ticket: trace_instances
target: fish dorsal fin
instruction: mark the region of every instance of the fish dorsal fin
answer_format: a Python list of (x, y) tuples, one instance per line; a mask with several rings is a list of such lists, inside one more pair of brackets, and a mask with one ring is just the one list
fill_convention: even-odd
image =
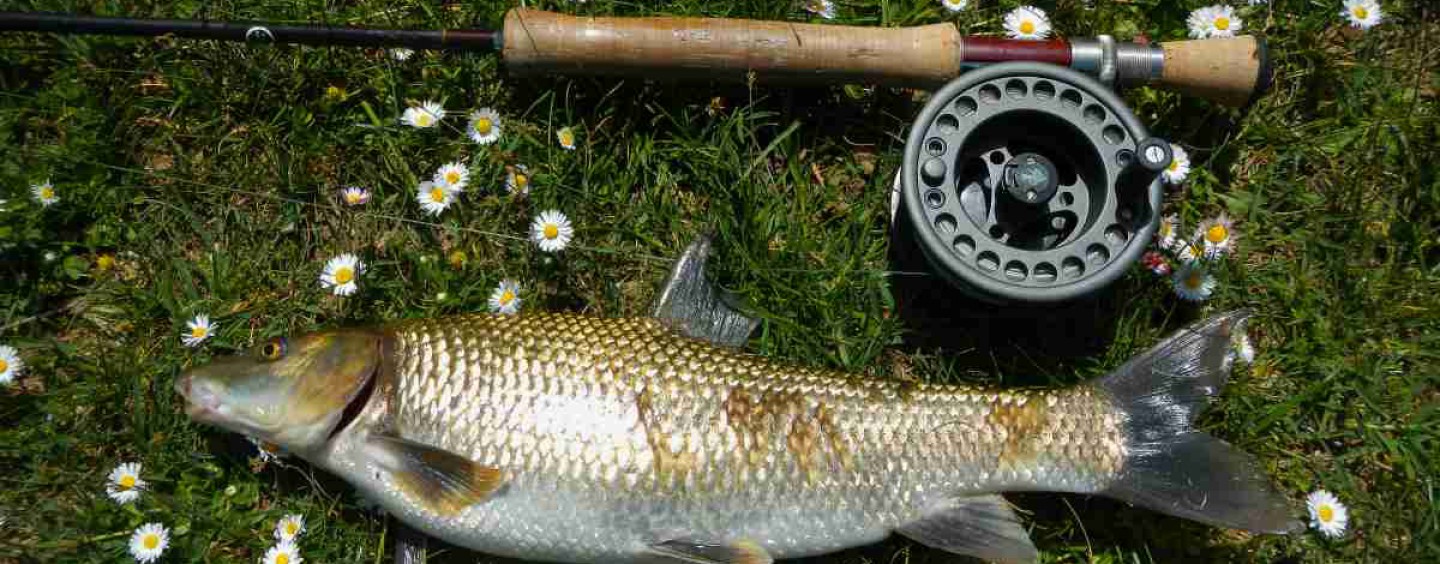
[(653, 544), (648, 551), (662, 562), (701, 564), (771, 564), (775, 561), (762, 546), (751, 540), (740, 540), (727, 543), (719, 543), (707, 542), (694, 539), (676, 539)]
[(379, 466), (389, 472), (399, 490), (418, 505), (438, 515), (452, 516), (469, 506), (484, 500), (497, 491), (504, 484), (502, 472), (498, 469), (481, 465), (455, 453), (393, 436), (377, 435), (368, 438), (366, 446)]
[(1035, 562), (1039, 555), (1027, 533), (1006, 501), (999, 494), (953, 498), (927, 516), (899, 527), (897, 532), (923, 545), (953, 553), (977, 557), (985, 560), (1012, 563)]
[(709, 281), (706, 275), (706, 266), (711, 245), (710, 235), (701, 235), (694, 240), (678, 258), (666, 280), (652, 314), (665, 325), (687, 336), (727, 346), (738, 347), (744, 344), (758, 322), (738, 311), (733, 304), (733, 300)]

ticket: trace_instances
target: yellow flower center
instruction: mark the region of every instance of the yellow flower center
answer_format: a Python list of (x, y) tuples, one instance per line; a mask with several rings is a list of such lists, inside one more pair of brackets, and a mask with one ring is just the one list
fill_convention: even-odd
[(1230, 20), (1226, 17), (1220, 16), (1215, 19), (1214, 24), (1217, 30), (1227, 30), (1230, 26)]
[(459, 171), (451, 170), (446, 173), (445, 176), (446, 181), (450, 184), (456, 184), (461, 180), (461, 175)]
[(443, 188), (436, 187), (431, 190), (429, 194), (431, 201), (437, 203), (444, 203), (446, 198), (446, 194)]
[(136, 483), (136, 477), (132, 475), (124, 475), (118, 481), (119, 489), (123, 491), (132, 489)]
[(416, 124), (423, 127), (427, 127), (433, 123), (433, 116), (427, 111), (422, 110), (416, 118), (415, 120)]
[(352, 268), (348, 267), (342, 267), (336, 270), (334, 277), (338, 285), (339, 284), (346, 284), (350, 282), (354, 279), (354, 272)]
[(1162, 222), (1159, 229), (1159, 233), (1162, 238), (1167, 238), (1171, 236), (1174, 230), (1174, 228), (1172, 224), (1168, 222)]
[(1317, 511), (1320, 521), (1324, 523), (1330, 523), (1334, 518), (1334, 509), (1328, 505), (1322, 505)]
[(286, 528), (286, 534), (293, 536), (298, 533), (298, 525), (293, 521), (287, 523)]
[(347, 203), (351, 204), (355, 204), (359, 203), (361, 199), (361, 195), (359, 192), (347, 191), (344, 196)]
[(570, 146), (574, 144), (574, 137), (573, 132), (567, 129), (560, 131), (560, 138), (561, 144), (566, 146)]
[(9, 367), (9, 363), (4, 359), (0, 359), (0, 373), (5, 373)]
[(515, 298), (515, 294), (510, 290), (506, 290), (500, 295), (499, 301), (501, 305), (507, 305), (512, 302)]
[(1224, 225), (1216, 224), (1207, 229), (1205, 235), (1206, 239), (1209, 243), (1216, 244), (1223, 242), (1228, 238), (1228, 231)]
[(1168, 169), (1173, 172), (1178, 170), (1181, 164), (1179, 159), (1172, 159), (1171, 163), (1168, 165)]
[(493, 128), (493, 123), (490, 118), (482, 117), (476, 120), (475, 130), (482, 135), (486, 135), (490, 134)]
[(198, 326), (191, 329), (191, 336), (198, 339), (203, 338), (207, 335), (208, 331), (204, 326)]
[(1355, 6), (1352, 10), (1353, 15), (1358, 19), (1366, 19), (1368, 16), (1368, 10), (1363, 6)]
[(1202, 285), (1203, 277), (1200, 273), (1196, 272), (1188, 275), (1184, 282), (1186, 286), (1191, 289), (1199, 289)]
[(515, 176), (515, 182), (516, 186), (522, 188), (528, 185), (528, 178), (526, 175), (517, 173)]
[(275, 564), (289, 564), (290, 559), (288, 555), (284, 553), (279, 553), (275, 560)]
[(1027, 20), (1021, 23), (1019, 27), (1019, 31), (1023, 34), (1034, 34), (1036, 26), (1033, 21)]
[(554, 239), (558, 237), (559, 233), (559, 229), (557, 225), (553, 224), (546, 224), (543, 228), (543, 236), (547, 239)]
[(100, 255), (97, 259), (97, 263), (96, 265), (98, 269), (104, 271), (109, 270), (115, 266), (115, 260), (113, 256), (106, 254), (108, 255)]
[(41, 199), (53, 199), (55, 194), (53, 188), (48, 186), (40, 187), (39, 194)]
[(142, 539), (142, 545), (148, 550), (153, 550), (158, 547), (160, 540), (158, 535), (152, 533), (145, 535)]

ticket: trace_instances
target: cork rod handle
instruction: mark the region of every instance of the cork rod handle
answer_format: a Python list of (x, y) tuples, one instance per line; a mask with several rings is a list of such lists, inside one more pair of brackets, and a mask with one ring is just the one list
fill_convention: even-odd
[(1231, 37), (1161, 43), (1164, 63), (1159, 85), (1184, 94), (1194, 95), (1227, 105), (1238, 107), (1246, 105), (1256, 96), (1267, 90), (1273, 76), (1265, 41), (1251, 36)]
[(581, 17), (517, 8), (506, 14), (503, 35), (503, 57), (509, 67), (516, 72), (568, 72), (633, 75), (652, 77), (700, 77), (746, 81), (753, 70), (757, 78), (809, 82), (872, 82), (921, 87), (936, 86), (958, 75), (961, 69), (961, 36), (953, 24), (941, 24), (904, 28), (887, 28), (805, 24), (735, 19), (662, 17), (651, 18)]

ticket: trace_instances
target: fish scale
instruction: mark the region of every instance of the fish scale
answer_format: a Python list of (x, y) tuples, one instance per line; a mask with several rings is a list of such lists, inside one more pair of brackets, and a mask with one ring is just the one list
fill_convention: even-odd
[(525, 316), (476, 315), (396, 323), (386, 330), (393, 336), (393, 398), (381, 404), (400, 437), (457, 453), (504, 472), (507, 486), (503, 494), (452, 517), (422, 516), (423, 529), (453, 533), (440, 536), (493, 552), (534, 558), (537, 552), (557, 560), (617, 562), (633, 558), (640, 547), (675, 532), (721, 541), (754, 540), (776, 558), (818, 554), (879, 539), (948, 496), (1005, 490), (1099, 491), (1118, 472), (1125, 455), (1122, 420), (1108, 403), (1084, 390), (1016, 392), (856, 378), (845, 373), (793, 366), (681, 336), (652, 319), (598, 319), (561, 313)]

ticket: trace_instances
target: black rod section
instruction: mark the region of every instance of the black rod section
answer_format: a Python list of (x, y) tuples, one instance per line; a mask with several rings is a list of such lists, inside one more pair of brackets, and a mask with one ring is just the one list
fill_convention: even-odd
[(498, 50), (499, 33), (489, 30), (414, 30), (319, 26), (315, 25), (285, 25), (262, 22), (234, 22), (191, 20), (118, 18), (40, 12), (0, 12), (0, 31), (24, 31), (100, 35), (154, 36), (171, 35), (188, 38), (263, 43), (281, 43), (332, 46), (403, 47), (417, 49), (459, 50), (489, 52)]

